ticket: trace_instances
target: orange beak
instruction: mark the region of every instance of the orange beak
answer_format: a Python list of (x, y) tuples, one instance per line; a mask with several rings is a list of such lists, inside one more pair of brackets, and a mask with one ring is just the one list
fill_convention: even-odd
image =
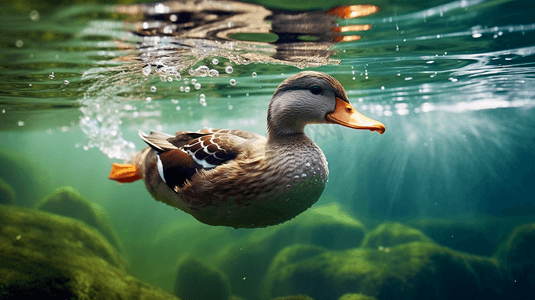
[(381, 134), (383, 134), (385, 130), (384, 124), (369, 118), (361, 114), (350, 104), (337, 97), (336, 100), (336, 106), (334, 112), (326, 115), (327, 120), (350, 128), (359, 129), (366, 129), (379, 132)]

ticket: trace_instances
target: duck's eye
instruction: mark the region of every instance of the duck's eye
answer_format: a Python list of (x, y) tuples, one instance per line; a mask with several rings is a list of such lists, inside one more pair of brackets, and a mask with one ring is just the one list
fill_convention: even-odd
[(310, 88), (310, 92), (314, 94), (314, 95), (318, 95), (318, 94), (322, 93), (322, 88), (319, 86), (314, 86)]

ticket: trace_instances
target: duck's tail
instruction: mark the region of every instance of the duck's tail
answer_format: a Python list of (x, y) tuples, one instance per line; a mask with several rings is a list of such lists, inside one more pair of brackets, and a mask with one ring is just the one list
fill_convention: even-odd
[(141, 173), (135, 164), (126, 164), (113, 163), (112, 168), (110, 174), (107, 178), (123, 183), (127, 183), (136, 181), (142, 179)]

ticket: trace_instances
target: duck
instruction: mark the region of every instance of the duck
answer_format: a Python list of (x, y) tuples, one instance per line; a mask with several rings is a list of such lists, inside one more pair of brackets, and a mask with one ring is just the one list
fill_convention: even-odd
[(186, 212), (202, 223), (214, 226), (227, 226), (235, 228), (258, 228), (280, 224), (292, 219), (308, 209), (319, 199), (327, 183), (329, 171), (324, 153), (305, 133), (304, 129), (307, 124), (336, 124), (350, 128), (374, 131), (384, 134), (385, 125), (359, 113), (351, 104), (343, 87), (338, 80), (328, 74), (314, 71), (302, 71), (283, 80), (275, 91), (268, 105), (267, 118), (267, 137), (258, 134), (237, 129), (203, 129), (196, 131), (178, 131), (173, 135), (152, 130), (149, 134), (139, 131), (139, 136), (149, 146), (134, 155), (129, 162), (113, 164), (109, 178), (122, 183), (143, 180), (147, 189), (154, 199)]

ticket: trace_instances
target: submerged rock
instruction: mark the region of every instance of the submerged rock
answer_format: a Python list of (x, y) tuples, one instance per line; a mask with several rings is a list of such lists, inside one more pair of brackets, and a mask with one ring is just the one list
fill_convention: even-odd
[(294, 296), (287, 296), (279, 297), (271, 299), (272, 300), (315, 300), (305, 295), (296, 295)]
[(13, 205), (16, 201), (16, 194), (12, 187), (5, 181), (1, 178), (0, 179), (0, 205)]
[(461, 253), (432, 243), (413, 242), (392, 247), (389, 252), (366, 248), (358, 248), (341, 252), (324, 249), (316, 255), (305, 256), (296, 261), (296, 253), (306, 251), (319, 252), (312, 246), (295, 245), (282, 250), (273, 261), (266, 279), (263, 295), (265, 299), (282, 295), (305, 294), (315, 299), (337, 299), (347, 293), (358, 293), (379, 299), (494, 299), (499, 296), (507, 300), (507, 295), (511, 295), (512, 286), (505, 269), (501, 267), (496, 259)]
[(366, 234), (362, 246), (376, 249), (381, 248), (388, 248), (407, 243), (419, 241), (420, 242), (425, 242), (432, 243), (433, 241), (419, 230), (410, 227), (399, 223), (386, 222), (381, 224), (371, 231)]
[(377, 300), (376, 298), (360, 294), (350, 294), (348, 293), (339, 298), (338, 300)]
[(181, 264), (177, 275), (174, 293), (183, 300), (228, 300), (230, 295), (230, 290), (228, 280), (225, 275), (217, 271), (211, 269), (201, 262), (192, 258), (188, 258)]
[(292, 220), (281, 225), (255, 230), (233, 243), (229, 243), (220, 253), (216, 260), (220, 261), (219, 268), (229, 275), (232, 291), (236, 294), (250, 300), (258, 299), (261, 283), (267, 271), (272, 260), (279, 251), (289, 245), (296, 243), (303, 243), (330, 249), (342, 250), (359, 246), (361, 243), (366, 231), (363, 224), (343, 211), (339, 204), (334, 203), (326, 205), (314, 207)]
[(150, 236), (145, 236), (143, 240), (133, 243), (131, 240), (128, 249), (133, 273), (139, 274), (140, 278), (148, 282), (159, 286), (170, 292), (173, 292), (177, 273), (177, 262), (183, 260), (189, 256), (194, 256), (204, 262), (208, 261), (215, 256), (220, 249), (235, 239), (234, 235), (240, 231), (232, 228), (220, 226), (216, 227), (203, 224), (185, 214), (175, 220), (166, 222), (162, 224), (157, 233)]
[(424, 219), (412, 221), (407, 224), (413, 227), (420, 230), (437, 243), (455, 250), (474, 254), (490, 256), (494, 254), (500, 237), (502, 237), (506, 231), (505, 224), (503, 219), (492, 222), (488, 220), (476, 222), (477, 221), (465, 221), (438, 219)]
[(15, 192), (17, 196), (17, 201), (13, 204), (20, 206), (33, 206), (38, 199), (40, 199), (49, 192), (49, 186), (50, 176), (47, 176), (46, 171), (39, 165), (27, 158), (17, 153), (0, 149), (0, 178), (3, 178), (11, 187)]
[(77, 190), (72, 187), (65, 186), (57, 189), (40, 201), (36, 206), (38, 209), (60, 215), (73, 218), (82, 221), (96, 229), (107, 238), (110, 243), (120, 252), (124, 252), (123, 246), (119, 239), (108, 218), (107, 215), (100, 205), (88, 201), (83, 198)]
[(128, 267), (126, 263), (110, 244), (95, 230), (76, 220), (35, 210), (8, 206), (0, 206), (0, 299), (21, 299), (34, 298), (37, 294), (39, 299), (177, 299), (172, 296), (129, 275), (127, 271)]
[(499, 248), (496, 255), (509, 271), (510, 272), (519, 293), (525, 295), (524, 299), (533, 299), (535, 296), (534, 286), (535, 288), (535, 222), (518, 227), (512, 232), (507, 240)]

